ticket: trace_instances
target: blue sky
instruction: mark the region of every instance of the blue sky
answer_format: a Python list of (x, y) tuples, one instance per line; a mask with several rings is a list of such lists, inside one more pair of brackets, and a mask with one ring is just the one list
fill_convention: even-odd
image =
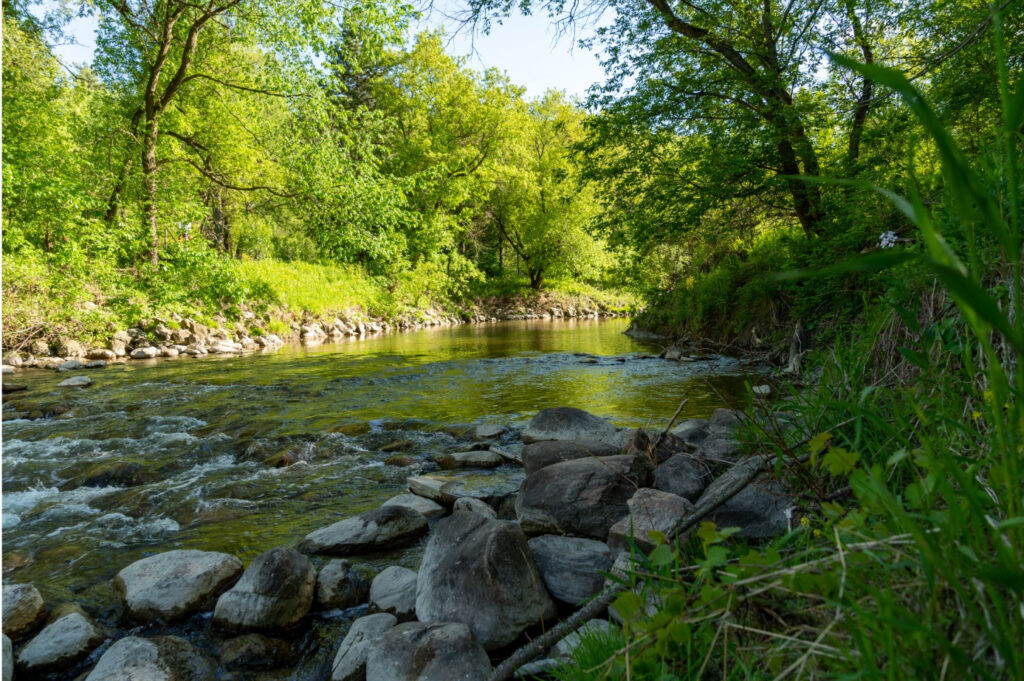
[[(578, 46), (577, 41), (592, 34), (592, 26), (578, 26), (575, 35), (561, 34), (546, 14), (527, 16), (516, 15), (493, 27), (489, 35), (474, 31), (445, 16), (457, 14), (457, 3), (435, 2), (435, 10), (418, 23), (416, 30), (444, 27), (449, 35), (447, 46), (449, 54), (469, 57), (468, 65), (475, 69), (496, 67), (507, 72), (515, 83), (526, 86), (529, 97), (539, 96), (549, 89), (559, 89), (584, 99), (589, 85), (603, 80), (604, 73), (593, 53)], [(89, 63), (95, 46), (95, 19), (87, 18), (74, 21), (67, 31), (74, 37), (74, 43), (57, 46), (57, 54), (67, 65)]]

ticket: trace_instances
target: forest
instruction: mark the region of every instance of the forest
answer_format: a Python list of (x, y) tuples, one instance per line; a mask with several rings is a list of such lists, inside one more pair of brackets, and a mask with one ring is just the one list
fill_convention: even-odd
[[(5, 351), (66, 337), (90, 341), (156, 317), (177, 314), (232, 322), (290, 313), (328, 316), (353, 307), (387, 320), (432, 309), (467, 318), (480, 300), (562, 294), (635, 311), (634, 325), (707, 351), (762, 354), (787, 367), (792, 394), (776, 411), (765, 407), (743, 437), (776, 456), (775, 473), (790, 480), (813, 511), (780, 543), (739, 552), (723, 529), (702, 524), (685, 550), (667, 540), (646, 559), (644, 579), (659, 595), (654, 613), (630, 590), (614, 603), (627, 623), (612, 636), (590, 640), (563, 678), (943, 678), (1024, 679), (1024, 468), (1024, 317), (1021, 310), (1024, 113), (1024, 1), (959, 0), (465, 0), (467, 26), (496, 32), (512, 12), (537, 12), (562, 27), (597, 26), (582, 48), (599, 53), (607, 76), (581, 101), (554, 90), (532, 98), (505, 74), (448, 54), (442, 32), (411, 33), (419, 8), (392, 0), (111, 0), (38, 6), (22, 0), (3, 0), (3, 343)], [(99, 17), (95, 61), (82, 69), (61, 64), (53, 49), (73, 15)]]

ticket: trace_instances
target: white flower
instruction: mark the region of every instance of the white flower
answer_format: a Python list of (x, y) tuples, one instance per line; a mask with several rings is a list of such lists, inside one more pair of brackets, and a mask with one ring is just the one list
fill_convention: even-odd
[(893, 246), (898, 242), (898, 238), (895, 232), (891, 231), (887, 231), (880, 234), (879, 239), (879, 248), (889, 248)]

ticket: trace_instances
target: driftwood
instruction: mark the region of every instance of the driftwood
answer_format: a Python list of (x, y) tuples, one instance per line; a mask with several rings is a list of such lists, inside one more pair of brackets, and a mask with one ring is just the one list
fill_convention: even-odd
[[(623, 584), (615, 584), (592, 600), (583, 608), (545, 633), (520, 648), (493, 671), (488, 681), (507, 681), (512, 678), (518, 669), (603, 612), (627, 586)], [(719, 478), (717, 487), (708, 490), (712, 494), (707, 498), (702, 498), (694, 512), (680, 519), (667, 536), (669, 542), (673, 542), (678, 537), (691, 529), (705, 517), (745, 488), (759, 474), (769, 469), (775, 460), (774, 456), (761, 454), (751, 456), (737, 463)]]

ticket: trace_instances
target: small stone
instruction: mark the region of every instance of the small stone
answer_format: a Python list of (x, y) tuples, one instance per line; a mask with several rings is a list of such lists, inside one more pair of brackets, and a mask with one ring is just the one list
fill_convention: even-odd
[(763, 385), (752, 386), (751, 391), (754, 396), (765, 397), (771, 396), (772, 390), (770, 385), (765, 384)]
[(132, 351), (130, 357), (133, 359), (150, 359), (154, 358), (158, 355), (159, 351), (156, 347), (150, 346), (137, 348)]
[(473, 438), (479, 440), (486, 440), (495, 438), (500, 436), (508, 430), (504, 426), (493, 424), (483, 424), (475, 427), (473, 431)]
[(31, 632), (46, 620), (46, 610), (44, 602), (39, 592), (33, 584), (4, 584), (2, 592), (2, 631), (14, 641)]
[(86, 363), (84, 367), (88, 369), (99, 369), (107, 367), (107, 362), (104, 360), (93, 360)]
[(92, 383), (92, 379), (87, 376), (75, 376), (59, 383), (57, 387), (89, 387)]
[(416, 615), (417, 580), (418, 576), (416, 571), (398, 566), (391, 566), (382, 571), (372, 582), (369, 595), (370, 608), (371, 612), (383, 612), (393, 614), (400, 622), (415, 619)]
[(474, 451), (436, 454), (432, 459), (443, 469), (449, 470), (460, 468), (493, 468), (501, 465), (505, 462), (502, 457), (487, 450), (478, 450)]
[(106, 638), (104, 634), (87, 615), (79, 611), (72, 611), (49, 624), (23, 647), (19, 650), (16, 660), (18, 666), (28, 672), (38, 673), (66, 667), (83, 658)]
[(84, 367), (83, 363), (76, 359), (72, 359), (61, 363), (57, 365), (57, 372), (65, 372), (69, 371), (78, 370)]
[(109, 349), (103, 348), (92, 348), (87, 352), (86, 357), (91, 360), (111, 360), (116, 359), (117, 356), (115, 352)]
[(385, 461), (386, 466), (387, 465), (399, 467), (407, 467), (415, 465), (417, 463), (416, 459), (406, 455), (399, 454), (388, 457)]
[(384, 502), (381, 506), (386, 506), (393, 505), (406, 507), (418, 512), (428, 519), (440, 517), (445, 514), (445, 508), (437, 503), (419, 495), (410, 493), (398, 495)]
[(453, 507), (453, 511), (464, 511), (481, 515), (486, 518), (491, 519), (497, 519), (497, 514), (493, 508), (481, 500), (469, 497), (466, 497), (455, 500)]

